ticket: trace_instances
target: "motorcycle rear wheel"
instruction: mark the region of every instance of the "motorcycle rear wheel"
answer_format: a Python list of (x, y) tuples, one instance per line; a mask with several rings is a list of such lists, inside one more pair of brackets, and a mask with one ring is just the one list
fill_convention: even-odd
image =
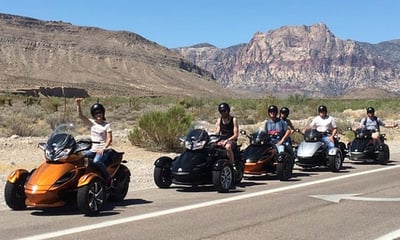
[(129, 188), (130, 178), (130, 173), (126, 166), (122, 165), (121, 165), (118, 170), (114, 177), (115, 181), (113, 184), (112, 182), (113, 188), (111, 191), (108, 199), (111, 201), (115, 202), (119, 202), (123, 200), (127, 194)]
[(388, 145), (384, 144), (383, 151), (379, 151), (378, 153), (378, 157), (377, 158), (378, 162), (382, 165), (387, 165), (388, 161), (389, 163), (390, 157), (390, 151)]

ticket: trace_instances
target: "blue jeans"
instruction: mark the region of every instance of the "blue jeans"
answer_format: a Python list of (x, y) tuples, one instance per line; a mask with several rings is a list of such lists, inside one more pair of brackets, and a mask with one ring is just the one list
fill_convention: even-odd
[(107, 149), (105, 149), (102, 155), (95, 152), (93, 152), (89, 150), (85, 152), (85, 156), (89, 158), (93, 159), (93, 164), (102, 174), (105, 179), (111, 178), (108, 172), (107, 171), (106, 166), (104, 163), (105, 159), (106, 161), (110, 155), (111, 151)]
[(284, 152), (286, 143), (285, 141), (283, 145), (279, 144), (278, 143), (280, 139), (278, 138), (271, 138), (271, 142), (276, 146), (278, 153), (280, 153)]
[(285, 142), (284, 143), (285, 147), (288, 153), (294, 158), (294, 153), (293, 148), (291, 142), (292, 141), (287, 141)]
[(331, 137), (328, 135), (325, 136), (324, 137), (323, 135), (322, 140), (325, 144), (327, 148), (327, 152), (330, 148), (331, 149), (335, 147), (334, 142), (331, 142), (329, 138)]

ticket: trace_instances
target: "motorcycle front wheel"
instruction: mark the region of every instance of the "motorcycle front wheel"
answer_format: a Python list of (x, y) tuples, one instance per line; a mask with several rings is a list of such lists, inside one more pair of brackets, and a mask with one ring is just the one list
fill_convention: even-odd
[(97, 215), (100, 211), (105, 201), (106, 197), (106, 190), (105, 186), (103, 182), (100, 178), (94, 178), (86, 185), (78, 189), (77, 198), (77, 205), (80, 211), (87, 216), (93, 216)]
[(277, 157), (282, 159), (278, 162), (276, 172), (277, 172), (277, 176), (280, 181), (285, 181), (289, 180), (292, 176), (293, 166), (293, 161), (291, 157), (288, 153), (284, 152), (283, 152), (278, 155), (281, 155)]
[(23, 210), (27, 207), (25, 202), (26, 198), (25, 192), (24, 185), (29, 174), (25, 173), (20, 176), (15, 182), (16, 183), (12, 183), (8, 181), (6, 182), (4, 195), (7, 206), (14, 210)]
[(108, 199), (111, 201), (115, 202), (119, 202), (123, 200), (127, 194), (129, 188), (130, 178), (130, 173), (126, 166), (122, 164), (113, 178), (116, 180), (112, 183), (112, 187), (113, 186)]
[(328, 166), (329, 170), (333, 172), (339, 172), (342, 166), (342, 162), (343, 163), (341, 154), (338, 152), (337, 151), (336, 155), (332, 156), (327, 156)]
[(154, 180), (156, 185), (160, 188), (169, 188), (172, 183), (172, 180), (171, 171), (169, 167), (157, 167), (157, 165), (154, 169)]
[(213, 184), (217, 190), (217, 191), (221, 193), (225, 193), (229, 191), (230, 188), (233, 183), (234, 178), (233, 175), (233, 171), (230, 165), (229, 164), (225, 164), (222, 168), (222, 169), (217, 171), (213, 171), (212, 176)]

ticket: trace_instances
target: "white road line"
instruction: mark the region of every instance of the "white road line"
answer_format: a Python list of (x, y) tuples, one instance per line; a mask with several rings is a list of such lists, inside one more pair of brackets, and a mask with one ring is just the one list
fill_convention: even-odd
[(374, 240), (391, 240), (398, 239), (400, 236), (400, 229), (397, 230), (390, 233), (380, 237)]
[(394, 166), (386, 167), (367, 171), (350, 174), (346, 175), (342, 175), (330, 178), (314, 181), (303, 183), (272, 189), (230, 197), (211, 201), (174, 208), (150, 213), (135, 216), (119, 219), (107, 221), (101, 223), (72, 228), (48, 233), (29, 236), (24, 238), (20, 238), (20, 240), (30, 240), (34, 239), (36, 240), (49, 239), (53, 238), (81, 232), (88, 231), (101, 228), (108, 227), (120, 224), (142, 220), (161, 216), (185, 211), (201, 208), (234, 201), (280, 192), (314, 185), (340, 180), (357, 176), (369, 174), (393, 169), (400, 168), (400, 165), (396, 165)]

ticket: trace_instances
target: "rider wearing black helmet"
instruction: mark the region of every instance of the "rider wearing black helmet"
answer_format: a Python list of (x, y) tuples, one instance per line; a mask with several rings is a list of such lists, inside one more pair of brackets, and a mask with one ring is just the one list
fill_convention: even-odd
[(287, 140), (288, 144), (287, 146), (292, 155), (293, 157), (294, 155), (294, 153), (292, 147), (292, 141), (290, 136), (295, 130), (294, 126), (291, 121), (288, 117), (290, 112), (288, 107), (282, 107), (280, 110), (280, 114), (279, 118), (286, 122), (290, 131), (290, 134)]
[(367, 117), (363, 118), (360, 123), (360, 128), (365, 128), (365, 129), (373, 131), (372, 135), (371, 135), (376, 144), (380, 144), (381, 143), (380, 138), (380, 126), (382, 126), (388, 128), (393, 128), (398, 126), (398, 124), (397, 123), (391, 124), (389, 125), (384, 123), (381, 119), (376, 116), (375, 115), (375, 110), (373, 107), (369, 107), (366, 109), (367, 115)]
[(290, 130), (286, 122), (277, 117), (278, 112), (278, 108), (274, 105), (270, 105), (267, 110), (268, 112), (269, 119), (265, 122), (265, 130), (271, 137), (272, 142), (276, 145), (279, 153), (284, 151), (285, 147), (285, 145), (289, 145), (288, 140), (290, 134)]
[(85, 123), (90, 126), (91, 132), (92, 148), (86, 152), (85, 151), (85, 156), (89, 158), (93, 158), (93, 163), (101, 172), (104, 178), (106, 185), (109, 186), (111, 182), (111, 177), (107, 171), (104, 162), (109, 156), (111, 152), (109, 149), (112, 141), (112, 133), (111, 124), (105, 121), (105, 109), (103, 105), (99, 103), (96, 103), (91, 106), (90, 111), (93, 119), (87, 117), (82, 113), (81, 106), (82, 98), (77, 98), (76, 100), (78, 116)]
[(295, 128), (294, 127), (292, 123), (288, 117), (290, 112), (288, 108), (286, 107), (282, 107), (280, 110), (280, 114), (279, 118), (280, 118), (285, 121), (287, 122), (289, 129), (290, 127), (291, 133), (293, 133)]
[(230, 106), (226, 103), (221, 103), (217, 106), (221, 117), (217, 119), (216, 124), (216, 133), (221, 134), (222, 140), (218, 142), (218, 145), (223, 146), (227, 150), (227, 154), (230, 161), (234, 166), (234, 156), (233, 149), (237, 146), (236, 142), (239, 135), (239, 128), (238, 121), (236, 117), (230, 115)]
[(106, 120), (105, 117), (105, 109), (103, 105), (99, 103), (96, 103), (92, 105), (90, 109), (91, 114), (94, 119), (96, 119), (96, 114), (99, 110), (101, 112), (103, 116), (103, 120), (105, 121)]
[(230, 106), (226, 103), (221, 103), (220, 105), (219, 103), (218, 110), (220, 113), (225, 112), (230, 113)]
[(337, 128), (336, 123), (334, 118), (328, 115), (327, 107), (321, 104), (318, 108), (318, 113), (319, 115), (313, 119), (310, 125), (310, 128), (314, 128), (318, 131), (324, 134), (324, 136), (322, 139), (328, 147), (328, 149), (334, 148), (334, 138), (337, 132)]

